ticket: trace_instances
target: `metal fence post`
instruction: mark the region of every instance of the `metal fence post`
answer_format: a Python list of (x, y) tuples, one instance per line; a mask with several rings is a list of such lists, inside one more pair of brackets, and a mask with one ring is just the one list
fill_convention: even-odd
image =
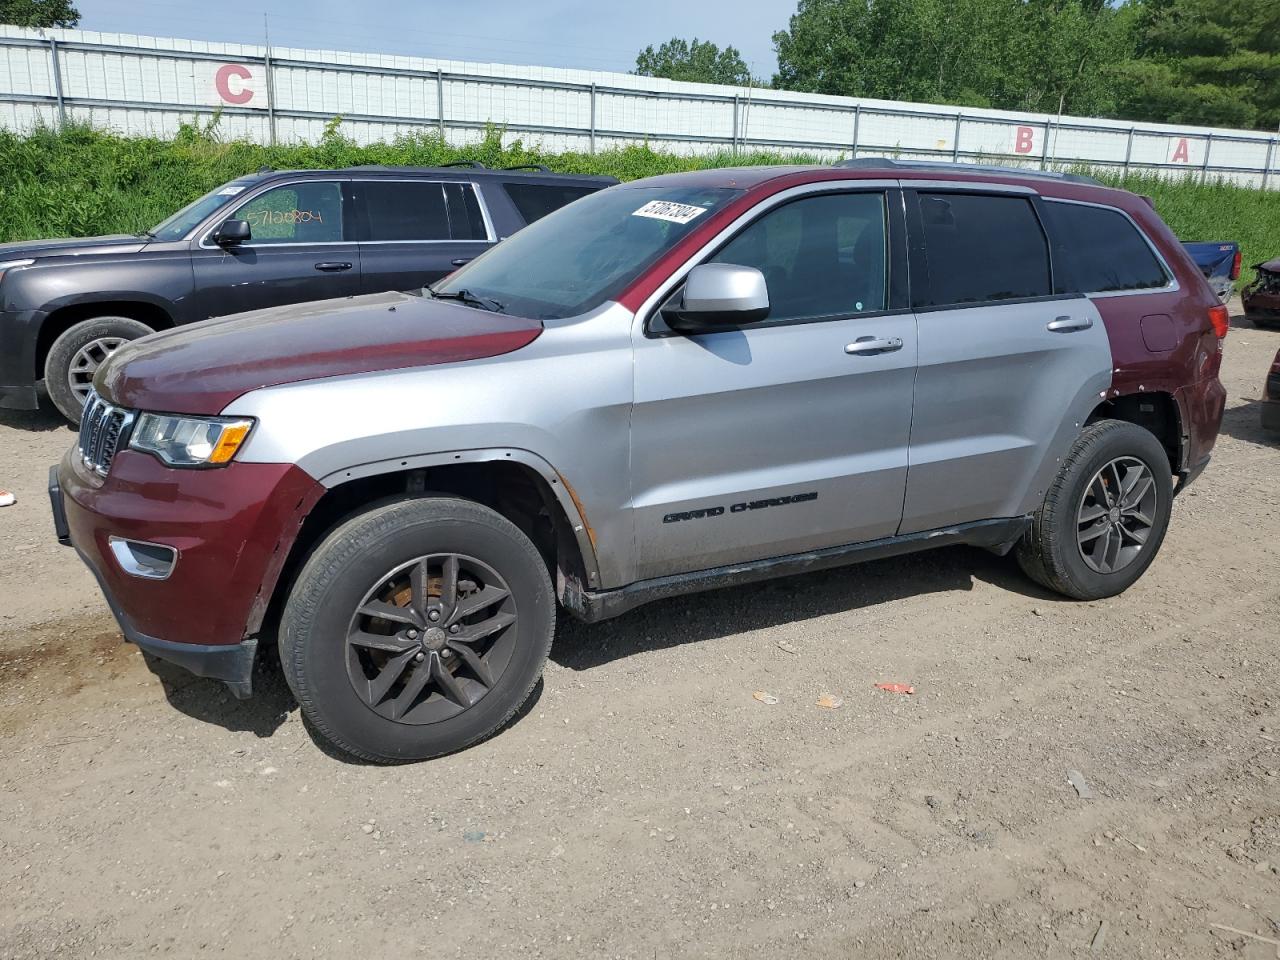
[(437, 102), (438, 130), (438, 135), (443, 145), (445, 141), (444, 95), (443, 92), (443, 70), (437, 67), (436, 74)]
[(1278, 141), (1274, 139), (1268, 140), (1268, 147), (1265, 161), (1262, 172), (1261, 189), (1266, 191), (1267, 187), (1275, 148)]
[(589, 103), (589, 118), (590, 122), (589, 137), (589, 153), (594, 154), (596, 150), (597, 101), (596, 98), (596, 83), (590, 84)]
[(1040, 169), (1043, 170), (1047, 169), (1050, 156), (1050, 143), (1052, 131), (1054, 128), (1054, 124), (1052, 120), (1047, 120), (1045, 126), (1045, 141), (1042, 153)]
[(854, 109), (854, 118), (851, 149), (851, 159), (857, 159), (860, 120), (861, 112), (861, 104), (857, 103)]
[(732, 104), (733, 108), (732, 125), (732, 148), (735, 155), (738, 151), (739, 143), (739, 110), (740, 108), (739, 95), (734, 94)]
[(1209, 167), (1210, 155), (1213, 142), (1213, 134), (1211, 133), (1206, 138), (1205, 153), (1202, 165), (1202, 184), (1207, 183), (1207, 175)]
[(1128, 133), (1123, 169), (1123, 174), (1126, 178), (1129, 174), (1130, 165), (1135, 136), (1136, 127), (1131, 127)]
[(961, 113), (956, 113), (953, 135), (953, 141), (952, 162), (958, 162), (960, 157), (960, 141), (961, 127), (963, 116)]
[(274, 69), (271, 56), (271, 48), (268, 42), (265, 48), (264, 64), (267, 105), (269, 141), (270, 146), (275, 146), (277, 142), (276, 118), (274, 100)]
[(66, 125), (65, 105), (59, 55), (57, 41), (54, 37), (50, 37), (49, 41), (51, 57), (51, 65), (55, 94), (57, 102), (57, 110), (58, 128), (62, 129)]

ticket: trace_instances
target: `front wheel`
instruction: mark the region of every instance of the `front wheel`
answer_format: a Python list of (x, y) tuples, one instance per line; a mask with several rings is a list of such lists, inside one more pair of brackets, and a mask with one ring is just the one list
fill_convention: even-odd
[(406, 501), (376, 508), (343, 524), (328, 536), (307, 562), (293, 587), (283, 614), (279, 640), (284, 673), (307, 719), (321, 736), (344, 752), (371, 762), (394, 763), (426, 759), (461, 749), (495, 732), (525, 704), (543, 670), (554, 632), (555, 602), (546, 566), (536, 547), (517, 527), (496, 512), (470, 501), (440, 497)]
[(1076, 441), (1016, 551), (1021, 568), (1039, 584), (1074, 599), (1089, 600), (1118, 595), (1139, 579), (1154, 559), (1167, 532), (1172, 502), (1172, 474), (1165, 449), (1152, 433), (1132, 423), (1106, 419), (1087, 426)]
[(79, 423), (83, 406), (91, 389), (95, 372), (108, 356), (125, 343), (154, 332), (153, 328), (132, 318), (117, 316), (100, 316), (80, 321), (61, 334), (53, 343), (46, 358), (44, 371), (46, 388), (57, 409), (72, 423)]

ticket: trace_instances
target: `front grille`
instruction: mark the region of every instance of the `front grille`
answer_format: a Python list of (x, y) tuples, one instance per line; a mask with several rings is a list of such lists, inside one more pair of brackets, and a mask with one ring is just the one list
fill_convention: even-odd
[(119, 446), (126, 440), (134, 419), (134, 412), (107, 403), (91, 390), (83, 410), (80, 425), (78, 448), (84, 461), (97, 475), (106, 476)]

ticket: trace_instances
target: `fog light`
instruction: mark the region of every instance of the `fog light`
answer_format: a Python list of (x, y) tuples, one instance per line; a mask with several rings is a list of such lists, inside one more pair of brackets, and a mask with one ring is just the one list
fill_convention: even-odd
[(114, 536), (109, 536), (109, 546), (117, 562), (126, 573), (135, 577), (157, 580), (165, 580), (170, 576), (176, 563), (177, 555), (176, 549), (166, 545), (142, 541), (130, 540)]

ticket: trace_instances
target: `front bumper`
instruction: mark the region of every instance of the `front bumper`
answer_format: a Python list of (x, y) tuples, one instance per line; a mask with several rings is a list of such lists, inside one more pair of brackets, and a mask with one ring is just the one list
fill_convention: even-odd
[[(250, 695), (257, 629), (301, 522), (322, 491), (318, 483), (292, 465), (236, 464), (217, 470), (194, 471), (169, 469), (148, 455), (126, 450), (119, 453), (105, 481), (87, 472), (74, 449), (50, 472), (49, 491), (58, 542), (73, 546), (95, 576), (127, 640), (159, 658), (178, 665), (195, 674), (224, 681), (238, 698)], [(177, 560), (169, 578), (157, 581), (129, 574), (114, 557), (108, 543), (113, 536), (164, 544), (177, 550)]]

